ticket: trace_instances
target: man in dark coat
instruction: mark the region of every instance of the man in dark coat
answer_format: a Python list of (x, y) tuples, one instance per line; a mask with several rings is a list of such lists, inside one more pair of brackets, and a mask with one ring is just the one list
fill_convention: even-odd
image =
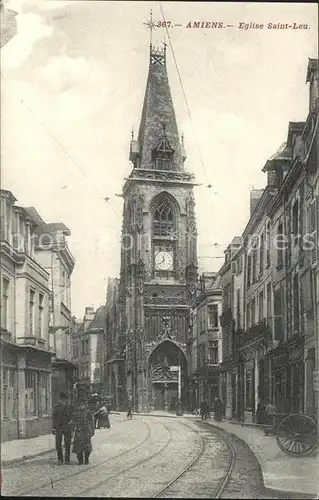
[(65, 463), (68, 464), (70, 463), (70, 455), (71, 439), (73, 420), (73, 409), (72, 405), (68, 402), (68, 396), (61, 391), (59, 401), (54, 407), (53, 412), (53, 433), (56, 437), (56, 447), (58, 459), (58, 465), (61, 465), (63, 463), (62, 440), (64, 435), (65, 459)]
[(74, 437), (72, 450), (77, 456), (79, 466), (83, 464), (83, 459), (85, 464), (89, 464), (89, 457), (92, 451), (92, 445), (91, 438), (94, 434), (94, 417), (88, 405), (86, 396), (84, 391), (79, 391), (78, 398), (78, 404), (74, 413)]

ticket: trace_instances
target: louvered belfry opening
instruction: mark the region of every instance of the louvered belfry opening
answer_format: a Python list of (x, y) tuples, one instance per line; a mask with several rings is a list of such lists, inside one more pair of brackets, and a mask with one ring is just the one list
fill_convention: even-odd
[(174, 209), (170, 200), (167, 196), (162, 196), (159, 200), (157, 205), (154, 211), (153, 222), (153, 236), (158, 236), (162, 237), (171, 235), (174, 228)]

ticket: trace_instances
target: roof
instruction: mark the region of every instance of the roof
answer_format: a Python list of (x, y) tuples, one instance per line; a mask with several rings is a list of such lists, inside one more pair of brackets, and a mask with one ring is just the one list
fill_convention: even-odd
[(24, 209), (27, 213), (32, 219), (39, 227), (43, 226), (46, 224), (37, 211), (34, 207), (25, 207)]
[(288, 130), (288, 134), (287, 143), (290, 147), (292, 139), (292, 138), (294, 134), (299, 135), (303, 134), (302, 133), (306, 122), (289, 122)]
[(268, 159), (265, 165), (262, 169), (262, 171), (273, 170), (276, 168), (276, 164), (279, 162), (283, 162), (290, 161), (292, 157), (292, 151), (290, 147), (288, 146), (286, 142), (284, 142), (277, 151), (277, 152)]
[(183, 170), (183, 163), (181, 147), (178, 132), (176, 118), (172, 99), (169, 84), (166, 66), (166, 49), (158, 50), (151, 46), (149, 71), (145, 94), (138, 138), (140, 158), (140, 168), (150, 168), (152, 160), (152, 151), (157, 148), (165, 132), (168, 141), (174, 153), (172, 161), (172, 168), (179, 171)]
[(72, 233), (70, 230), (65, 224), (61, 222), (53, 223), (46, 223), (41, 217), (37, 211), (34, 207), (25, 207), (24, 209), (27, 213), (38, 226), (39, 228), (38, 232), (44, 233), (48, 234), (48, 233), (52, 234), (57, 232), (59, 231), (68, 236)]
[(5, 197), (10, 198), (11, 202), (13, 203), (18, 200), (14, 196), (11, 191), (3, 189), (1, 189), (0, 192), (1, 196)]
[(318, 73), (318, 59), (313, 58), (309, 58), (308, 63), (306, 81), (306, 83), (310, 82), (311, 78), (311, 75), (314, 73)]
[(96, 329), (101, 329), (105, 327), (106, 321), (106, 306), (100, 306), (97, 310), (94, 317), (87, 330)]
[(65, 235), (69, 236), (71, 233), (70, 229), (63, 223), (61, 222), (57, 222), (59, 223), (50, 223), (46, 224), (46, 230), (50, 231), (48, 232), (53, 232), (62, 231)]

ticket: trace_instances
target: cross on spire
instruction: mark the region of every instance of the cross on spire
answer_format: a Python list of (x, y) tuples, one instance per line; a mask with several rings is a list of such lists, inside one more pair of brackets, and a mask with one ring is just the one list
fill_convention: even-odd
[(143, 24), (147, 26), (149, 28), (150, 34), (150, 47), (152, 47), (152, 33), (156, 26), (156, 25), (153, 21), (152, 14), (152, 10), (150, 10), (150, 18), (144, 23)]

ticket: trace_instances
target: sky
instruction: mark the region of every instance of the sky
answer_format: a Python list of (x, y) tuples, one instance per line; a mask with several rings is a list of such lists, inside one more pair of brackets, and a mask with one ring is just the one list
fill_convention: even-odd
[[(152, 8), (154, 22), (163, 21), (159, 2), (58, 1), (52, 0), (9, 0), (3, 4), (17, 12), (18, 34), (1, 49), (1, 100), (2, 188), (11, 190), (22, 206), (34, 206), (46, 222), (64, 222), (70, 229), (69, 246), (76, 260), (72, 278), (72, 313), (82, 318), (85, 306), (98, 306), (105, 303), (107, 278), (120, 275), (120, 239), (122, 220), (122, 198), (116, 196), (130, 172), (129, 149), (132, 128), (138, 132), (148, 71), (149, 55), (149, 32), (145, 23)], [(194, 173), (200, 186), (195, 188), (199, 265), (199, 271), (217, 271), (222, 265), (223, 251), (234, 236), (241, 234), (248, 220), (250, 189), (266, 187), (266, 175), (261, 170), (267, 159), (275, 153), (287, 137), (288, 121), (304, 121), (308, 111), (308, 88), (306, 78), (308, 58), (317, 56), (317, 7), (315, 3), (243, 3), (161, 2), (165, 18), (173, 25), (169, 32), (191, 116), (190, 120), (170, 45), (167, 56), (168, 74), (180, 133), (184, 134), (187, 157), (185, 169)], [(233, 27), (220, 29), (186, 28), (187, 24), (198, 21), (222, 22)], [(307, 29), (267, 29), (270, 23), (307, 24)], [(165, 38), (165, 28), (157, 27), (153, 34), (153, 44), (161, 44)], [(264, 29), (238, 29), (241, 23), (265, 24)]]

